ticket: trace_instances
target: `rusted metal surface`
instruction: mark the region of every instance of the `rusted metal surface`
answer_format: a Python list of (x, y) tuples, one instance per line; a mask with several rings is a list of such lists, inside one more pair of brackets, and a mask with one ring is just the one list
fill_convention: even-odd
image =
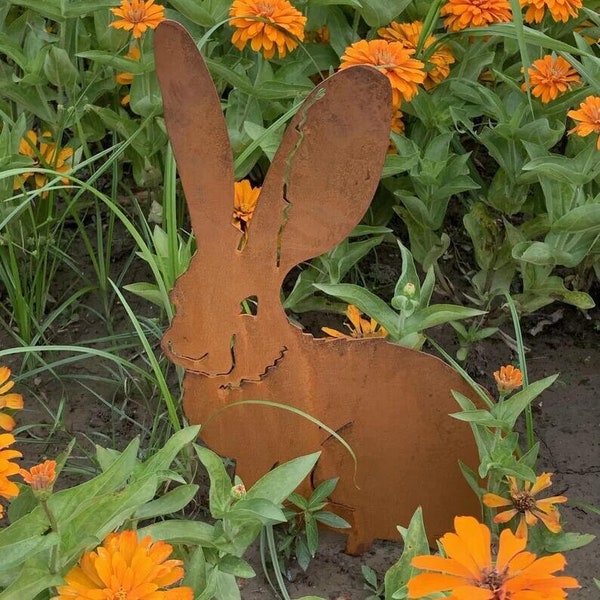
[[(233, 190), (232, 154), (218, 97), (205, 64), (186, 31), (177, 23), (165, 22), (156, 30), (156, 65), (164, 101), (165, 117), (199, 247), (187, 272), (179, 278), (171, 295), (177, 313), (161, 344), (169, 359), (185, 368), (184, 410), (190, 422), (203, 424), (201, 436), (210, 448), (237, 461), (237, 472), (248, 487), (274, 465), (317, 450), (324, 451), (306, 489), (329, 477), (341, 477), (332, 499), (338, 511), (354, 524), (346, 548), (351, 553), (362, 553), (375, 538), (398, 539), (397, 524), (406, 525), (417, 506), (422, 505), (431, 540), (451, 528), (454, 515), (479, 514), (479, 502), (460, 474), (458, 459), (474, 466), (479, 462), (469, 426), (447, 416), (458, 409), (450, 390), (473, 396), (460, 376), (437, 358), (380, 340), (316, 339), (289, 323), (279, 300), (283, 278), (294, 265), (325, 252), (344, 239), (365, 214), (378, 183), (388, 145), (392, 95), (386, 78), (370, 67), (354, 67), (331, 76), (308, 97), (290, 123), (264, 183), (245, 248), (239, 252), (240, 232), (232, 226)], [(311, 415), (341, 435), (356, 452), (357, 468), (347, 450), (328, 432), (299, 415), (298, 411)], [(250, 296), (258, 299), (257, 315), (242, 314), (241, 302)], [(254, 400), (277, 402), (292, 410), (238, 402)]]

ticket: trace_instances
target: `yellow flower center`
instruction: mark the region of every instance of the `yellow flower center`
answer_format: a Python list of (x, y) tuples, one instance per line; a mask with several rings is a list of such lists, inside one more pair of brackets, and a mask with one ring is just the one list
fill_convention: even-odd
[(272, 3), (266, 2), (258, 2), (256, 6), (258, 10), (258, 16), (265, 17), (267, 18), (272, 16), (274, 12), (275, 8)]
[(533, 509), (536, 504), (535, 499), (531, 496), (529, 492), (525, 491), (519, 491), (516, 495), (512, 497), (513, 504), (515, 509), (520, 512), (524, 513)]
[(119, 590), (114, 596), (114, 600), (128, 600), (128, 593), (124, 590), (125, 589), (121, 586)]
[(143, 21), (145, 16), (145, 7), (141, 6), (143, 7), (135, 8), (131, 7), (129, 10), (128, 20), (133, 23), (139, 23)]

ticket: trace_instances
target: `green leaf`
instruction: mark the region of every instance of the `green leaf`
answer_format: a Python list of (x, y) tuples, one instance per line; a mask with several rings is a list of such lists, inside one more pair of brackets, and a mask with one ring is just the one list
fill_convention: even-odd
[(318, 549), (318, 531), (317, 522), (312, 515), (309, 513), (305, 515), (305, 529), (307, 546), (311, 557), (314, 557)]
[(377, 296), (368, 290), (359, 286), (352, 284), (314, 284), (315, 287), (325, 293), (339, 298), (350, 304), (356, 305), (360, 310), (376, 320), (382, 326), (388, 331), (392, 339), (398, 339), (402, 333), (399, 326), (399, 315), (389, 307), (387, 303)]
[(32, 598), (36, 598), (38, 594), (51, 588), (58, 585), (64, 584), (63, 578), (59, 575), (50, 573), (48, 568), (30, 567), (25, 567), (18, 571), (18, 576), (12, 584), (0, 593), (0, 600), (23, 600)]
[(598, 203), (575, 207), (557, 220), (550, 226), (553, 233), (589, 234), (596, 235), (600, 232), (600, 201)]
[(50, 526), (48, 521), (42, 522), (40, 512), (32, 513), (16, 522), (0, 532), (0, 548), (3, 558), (0, 564), (0, 571), (13, 571), (37, 553), (47, 551), (59, 542), (59, 538), (56, 533), (47, 531)]
[(497, 404), (492, 410), (495, 417), (506, 423), (508, 430), (513, 428), (519, 415), (524, 411), (529, 404), (556, 381), (558, 374), (531, 383), (524, 389), (506, 399), (502, 402)]
[(131, 97), (130, 102), (130, 106), (133, 112), (140, 116), (147, 117), (160, 112), (162, 107), (162, 98), (156, 74), (153, 71), (135, 76), (130, 87)]
[(265, 498), (249, 498), (246, 496), (233, 505), (228, 511), (227, 516), (233, 518), (246, 518), (258, 520), (264, 525), (274, 523), (283, 523), (287, 520), (283, 512), (279, 506), (270, 500)]
[(582, 547), (591, 543), (595, 538), (597, 537), (591, 534), (581, 534), (573, 532), (563, 532), (558, 535), (548, 536), (545, 540), (545, 549), (549, 552), (555, 553), (558, 552), (563, 552)]
[(251, 578), (256, 576), (256, 574), (252, 567), (243, 559), (232, 555), (228, 555), (219, 560), (218, 565), (217, 565), (220, 571), (242, 578)]
[(203, 27), (211, 27), (215, 25), (216, 21), (210, 12), (203, 7), (204, 2), (200, 2), (197, 0), (170, 0), (170, 4), (180, 13), (189, 20)]
[(162, 308), (164, 304), (163, 300), (163, 296), (160, 290), (156, 284), (145, 282), (137, 282), (130, 284), (124, 285), (123, 289), (136, 295)]
[(480, 316), (486, 314), (486, 311), (464, 307), (456, 305), (442, 304), (437, 304), (424, 308), (407, 319), (404, 330), (405, 333), (419, 332), (425, 329), (456, 320), (470, 318)]
[(466, 422), (489, 427), (504, 427), (505, 424), (503, 420), (493, 418), (492, 414), (486, 410), (476, 409), (474, 410), (464, 411), (451, 414), (450, 416), (456, 419)]
[(76, 517), (80, 511), (86, 508), (85, 500), (92, 501), (97, 496), (111, 493), (123, 487), (130, 477), (137, 462), (137, 453), (139, 445), (139, 439), (135, 438), (104, 473), (80, 485), (56, 492), (50, 498), (48, 502), (49, 508), (59, 523)]
[(277, 467), (259, 479), (246, 494), (246, 498), (266, 498), (276, 504), (281, 504), (298, 486), (313, 469), (320, 455), (320, 451), (312, 454), (294, 459)]
[(136, 76), (151, 71), (154, 67), (153, 62), (149, 61), (133, 60), (118, 55), (112, 52), (97, 50), (88, 50), (76, 54), (77, 57), (84, 58), (103, 65), (109, 66), (120, 72), (129, 72)]
[(336, 487), (340, 477), (330, 478), (332, 479), (325, 480), (318, 485), (313, 492), (310, 497), (308, 501), (308, 507), (310, 508), (328, 498), (332, 494)]
[(391, 600), (397, 591), (407, 585), (410, 578), (418, 572), (417, 568), (412, 567), (410, 563), (415, 556), (429, 554), (429, 547), (423, 520), (421, 507), (418, 507), (414, 514), (407, 529), (400, 527), (397, 527), (404, 541), (404, 546), (402, 554), (400, 558), (386, 573), (384, 582), (385, 584), (385, 600)]
[(377, 579), (377, 574), (372, 568), (367, 565), (361, 565), (361, 571), (363, 576), (366, 581), (372, 588), (376, 589), (378, 584)]
[(346, 5), (351, 6), (355, 8), (361, 9), (362, 7), (360, 0), (308, 0), (309, 6), (318, 6), (341, 5)]
[(77, 559), (83, 550), (89, 549), (90, 540), (101, 540), (110, 532), (122, 526), (125, 521), (131, 517), (137, 507), (151, 500), (155, 496), (158, 485), (158, 476), (153, 474), (146, 478), (130, 483), (123, 489), (101, 496), (97, 496), (86, 501), (82, 501), (76, 515), (72, 519), (65, 515), (60, 521), (60, 532), (61, 536), (60, 551), (61, 559), (66, 563)]
[(362, 8), (358, 10), (368, 25), (373, 28), (387, 25), (402, 13), (406, 7), (411, 4), (412, 0), (362, 0)]
[(194, 448), (200, 460), (208, 472), (210, 480), (209, 499), (209, 504), (211, 515), (215, 518), (221, 518), (225, 515), (231, 504), (232, 500), (231, 492), (232, 486), (231, 480), (224, 466), (223, 461), (219, 456), (207, 448), (199, 446), (195, 444)]
[(336, 514), (326, 511), (321, 511), (315, 514), (315, 520), (329, 527), (339, 529), (346, 529), (352, 526), (344, 519)]
[(197, 492), (199, 486), (194, 484), (184, 484), (177, 487), (165, 493), (158, 498), (139, 507), (134, 514), (134, 519), (139, 520), (153, 518), (174, 513), (184, 508), (193, 499)]
[(181, 429), (171, 436), (160, 450), (147, 460), (143, 464), (139, 474), (140, 477), (146, 475), (168, 470), (170, 466), (175, 458), (183, 448), (197, 438), (201, 426), (195, 425)]
[(65, 50), (56, 46), (52, 46), (46, 55), (44, 62), (44, 73), (50, 82), (58, 87), (67, 88), (72, 88), (77, 81), (79, 75), (78, 68), (72, 63), (68, 54)]
[(172, 544), (179, 543), (205, 547), (206, 548), (214, 548), (214, 527), (206, 523), (198, 521), (180, 520), (166, 520), (138, 529), (138, 536), (142, 538), (148, 535), (157, 540), (162, 540)]

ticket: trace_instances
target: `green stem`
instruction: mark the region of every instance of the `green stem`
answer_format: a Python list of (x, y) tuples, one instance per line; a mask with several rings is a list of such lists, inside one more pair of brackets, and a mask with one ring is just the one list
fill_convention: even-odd
[[(51, 530), (55, 532), (59, 535), (59, 526), (51, 510), (50, 509), (46, 498), (40, 498), (39, 500), (40, 504), (46, 515), (50, 524)], [(52, 573), (59, 573), (59, 560), (60, 544), (58, 542), (52, 546), (50, 560), (50, 569)]]
[[(522, 373), (523, 381), (523, 389), (526, 389), (528, 385), (528, 380), (526, 360), (523, 340), (518, 313), (514, 301), (507, 290), (505, 296), (510, 309), (517, 345), (517, 350), (519, 361), (519, 367)], [(525, 409), (527, 444), (528, 451), (534, 446), (535, 441), (532, 406), (530, 402)]]

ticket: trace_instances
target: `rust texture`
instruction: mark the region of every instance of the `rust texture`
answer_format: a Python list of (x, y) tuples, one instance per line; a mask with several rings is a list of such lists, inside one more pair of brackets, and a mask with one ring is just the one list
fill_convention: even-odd
[[(451, 528), (454, 515), (479, 514), (479, 502), (460, 474), (459, 459), (474, 467), (479, 462), (469, 426), (448, 416), (459, 409), (450, 392), (454, 389), (472, 398), (472, 391), (456, 372), (434, 357), (377, 339), (315, 339), (289, 322), (279, 300), (282, 281), (291, 268), (334, 247), (345, 238), (365, 214), (379, 181), (389, 139), (391, 91), (386, 78), (370, 67), (356, 67), (339, 72), (318, 86), (301, 106), (288, 127), (265, 180), (245, 247), (238, 251), (241, 233), (232, 226), (233, 180), (232, 153), (218, 95), (202, 57), (184, 28), (167, 20), (156, 30), (156, 67), (163, 96), (165, 118), (199, 247), (188, 271), (179, 278), (171, 296), (177, 313), (161, 347), (172, 361), (185, 368), (184, 410), (190, 422), (202, 424), (201, 438), (215, 452), (235, 459), (237, 472), (248, 487), (274, 465), (322, 449), (321, 458), (304, 491), (329, 477), (341, 477), (332, 498), (333, 509), (353, 523), (346, 550), (352, 554), (365, 551), (374, 538), (398, 539), (397, 524), (407, 525), (415, 508), (421, 504), (431, 541)], [(348, 451), (329, 433), (293, 411), (309, 414), (340, 434), (356, 453), (357, 469)], [(249, 296), (258, 298), (257, 315), (243, 314), (240, 303)], [(292, 410), (238, 402), (254, 400), (277, 402)]]

